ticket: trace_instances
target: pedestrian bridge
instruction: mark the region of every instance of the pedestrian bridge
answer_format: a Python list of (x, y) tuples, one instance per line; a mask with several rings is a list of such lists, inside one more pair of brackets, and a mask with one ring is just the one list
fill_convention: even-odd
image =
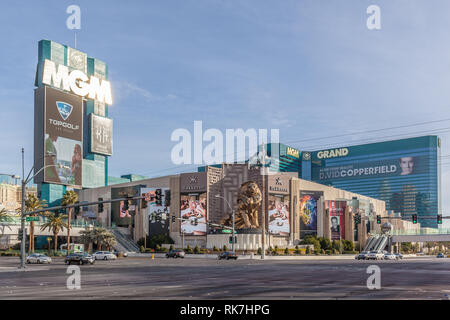
[(394, 230), (392, 233), (392, 242), (450, 242), (450, 228), (439, 228), (435, 229), (425, 228), (427, 229), (405, 230), (407, 231)]

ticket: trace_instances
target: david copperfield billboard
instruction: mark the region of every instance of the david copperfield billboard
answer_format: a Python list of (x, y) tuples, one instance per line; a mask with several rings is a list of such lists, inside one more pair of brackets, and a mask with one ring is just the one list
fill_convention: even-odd
[(441, 211), (440, 204), (440, 175), (439, 170), (440, 139), (436, 136), (425, 136), (421, 137), (373, 143), (315, 152), (312, 153), (312, 181), (385, 201), (386, 209), (399, 213), (406, 219), (410, 219), (412, 214), (417, 214), (422, 227), (437, 227), (436, 219), (430, 219), (425, 216), (434, 216)]
[(43, 155), (52, 155), (44, 157), (44, 182), (67, 185), (80, 188), (82, 185), (82, 161), (83, 157), (82, 153), (83, 147), (83, 102), (81, 97), (68, 93), (63, 92), (49, 87), (44, 87), (43, 112), (43, 132), (44, 134)]

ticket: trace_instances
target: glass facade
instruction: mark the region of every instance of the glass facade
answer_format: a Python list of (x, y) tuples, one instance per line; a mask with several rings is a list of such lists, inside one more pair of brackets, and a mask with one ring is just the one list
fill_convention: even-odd
[(385, 201), (387, 210), (398, 212), (406, 219), (410, 219), (412, 214), (417, 214), (418, 220), (422, 227), (437, 227), (436, 216), (440, 211), (440, 200), (438, 160), (440, 149), (440, 142), (438, 136), (426, 136), (413, 138), (325, 150), (312, 152), (311, 162), (312, 172), (311, 180), (315, 182), (364, 195)]

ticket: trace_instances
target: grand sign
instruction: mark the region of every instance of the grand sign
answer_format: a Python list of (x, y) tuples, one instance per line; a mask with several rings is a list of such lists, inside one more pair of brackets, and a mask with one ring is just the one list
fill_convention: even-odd
[(339, 157), (347, 156), (349, 152), (348, 148), (337, 148), (339, 149), (334, 149), (322, 151), (319, 151), (317, 154), (317, 158), (320, 159), (325, 159)]
[(48, 85), (67, 91), (70, 91), (80, 96), (98, 100), (100, 102), (108, 104), (112, 104), (111, 86), (109, 81), (100, 79), (94, 76), (89, 77), (83, 72), (79, 70), (73, 70), (70, 72), (67, 66), (60, 64), (56, 68), (56, 63), (45, 58), (43, 72), (42, 83)]

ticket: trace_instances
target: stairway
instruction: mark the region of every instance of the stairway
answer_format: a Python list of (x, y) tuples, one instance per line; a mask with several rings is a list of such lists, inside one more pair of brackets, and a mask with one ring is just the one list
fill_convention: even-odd
[(129, 252), (139, 252), (140, 250), (139, 246), (133, 241), (130, 235), (126, 234), (117, 228), (113, 228), (112, 230), (116, 238), (117, 245), (116, 243), (115, 247), (118, 251)]

